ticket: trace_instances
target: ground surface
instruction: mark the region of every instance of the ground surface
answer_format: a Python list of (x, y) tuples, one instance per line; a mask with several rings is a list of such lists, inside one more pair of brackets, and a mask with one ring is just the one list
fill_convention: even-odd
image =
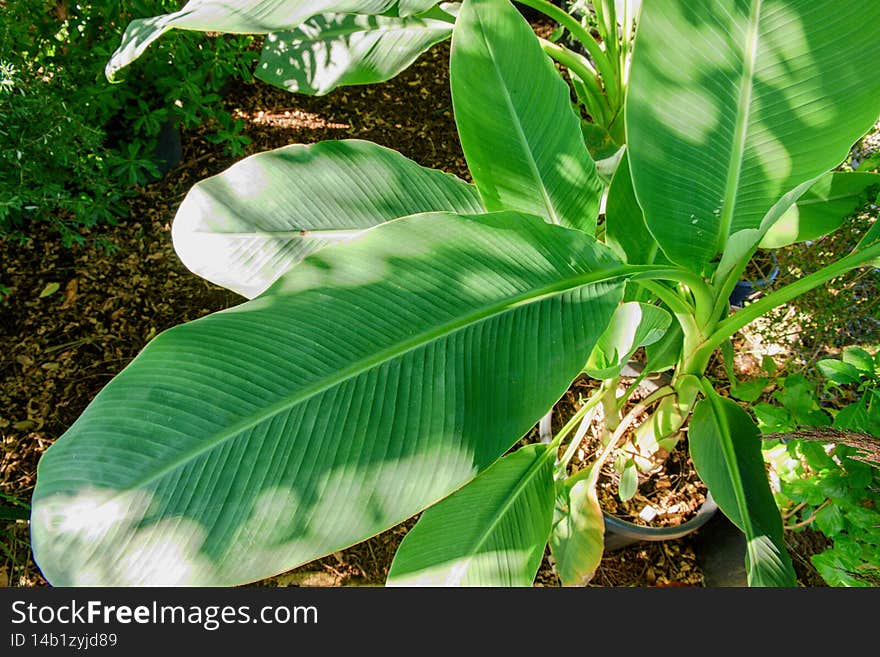
[[(148, 340), (162, 330), (243, 301), (237, 295), (212, 285), (189, 273), (174, 255), (169, 228), (177, 207), (192, 184), (231, 165), (235, 161), (197, 132), (183, 134), (183, 162), (161, 180), (144, 188), (132, 205), (131, 219), (102, 234), (116, 247), (113, 254), (89, 248), (62, 249), (54, 237), (37, 231), (26, 245), (2, 244), (2, 282), (11, 292), (0, 310), (0, 493), (26, 503), (34, 486), (38, 460), (43, 451), (71, 425), (95, 394), (138, 353)], [(247, 121), (247, 133), (253, 141), (250, 153), (293, 143), (312, 143), (323, 139), (362, 138), (386, 145), (423, 164), (469, 178), (456, 135), (446, 77), (448, 47), (442, 43), (395, 80), (381, 85), (343, 89), (322, 98), (294, 96), (260, 83), (235, 85), (227, 96), (228, 109)], [(704, 586), (705, 580), (695, 546), (700, 533), (686, 538), (662, 543), (642, 543), (606, 553), (591, 586)], [(361, 544), (255, 586), (311, 585), (381, 585), (396, 547), (413, 520)], [(0, 565), (0, 585), (37, 586), (46, 584), (29, 556), (26, 521), (6, 522)], [(795, 558), (802, 585), (820, 585), (805, 556)], [(535, 585), (558, 586), (558, 580), (546, 558)], [(792, 550), (806, 554), (816, 547), (797, 544), (802, 538), (792, 537)]]

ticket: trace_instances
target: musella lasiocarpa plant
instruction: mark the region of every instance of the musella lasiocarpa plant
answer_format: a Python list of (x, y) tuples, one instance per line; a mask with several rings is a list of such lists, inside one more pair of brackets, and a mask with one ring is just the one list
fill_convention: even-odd
[[(451, 36), (449, 73), (456, 125), (473, 183), (421, 166), (388, 148), (357, 139), (295, 145), (255, 155), (193, 186), (178, 210), (172, 232), (177, 254), (193, 272), (250, 298), (246, 303), (162, 332), (104, 388), (40, 462), (31, 523), (35, 560), (55, 585), (235, 585), (265, 578), (367, 539), (421, 512), (390, 565), (389, 585), (531, 585), (548, 544), (563, 585), (589, 582), (603, 551), (603, 521), (596, 497), (596, 475), (633, 419), (613, 390), (627, 360), (643, 345), (648, 355), (644, 373), (668, 371), (671, 382), (639, 405), (652, 414), (632, 439), (648, 457), (687, 439), (690, 456), (719, 508), (747, 537), (746, 567), (750, 585), (794, 586), (795, 577), (762, 458), (760, 432), (744, 407), (718, 392), (705, 374), (711, 355), (761, 314), (880, 256), (876, 224), (855, 249), (826, 267), (731, 313), (728, 297), (754, 254), (831, 231), (821, 192), (799, 205), (808, 192), (848, 181), (852, 206), (875, 178), (857, 180), (832, 171), (880, 115), (880, 42), (863, 26), (880, 21), (880, 4), (806, 0), (679, 0), (593, 3), (609, 36), (600, 43), (564, 10), (539, 0), (522, 3), (548, 14), (584, 46), (582, 54), (558, 41), (542, 41), (509, 0), (466, 0), (462, 4), (415, 0), (237, 2), (192, 1), (175, 13), (132, 23), (106, 70), (114, 76), (169, 29), (266, 34), (258, 76), (296, 92), (327, 93), (338, 85), (377, 82), (395, 75), (432, 44)], [(601, 381), (597, 394), (548, 442), (512, 449), (583, 372)], [(605, 446), (586, 469), (568, 473), (584, 416), (600, 404), (605, 412)], [(585, 122), (608, 131), (618, 150), (600, 167), (587, 145)], [(602, 123), (601, 111), (621, 102), (623, 122)], [(580, 100), (559, 70), (578, 75)], [(592, 102), (598, 108), (591, 119), (578, 109)]]

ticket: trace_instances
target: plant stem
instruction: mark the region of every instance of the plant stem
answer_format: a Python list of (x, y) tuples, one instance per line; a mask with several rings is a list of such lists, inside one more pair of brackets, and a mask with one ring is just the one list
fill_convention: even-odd
[(622, 29), (621, 42), (620, 64), (621, 70), (621, 86), (624, 90), (628, 87), (629, 69), (629, 59), (632, 48), (633, 40), (633, 30), (635, 19), (633, 12), (632, 0), (626, 0), (624, 7), (624, 17)]
[[(612, 62), (618, 63), (618, 40), (615, 1), (601, 0), (598, 2), (593, 2), (593, 6), (597, 16), (598, 24), (601, 28), (601, 35), (604, 43), (605, 51)], [(619, 79), (619, 71), (617, 69), (615, 78)]]
[(633, 280), (640, 282), (646, 279), (656, 279), (671, 280), (686, 285), (694, 298), (693, 310), (688, 309), (693, 315), (698, 326), (703, 329), (712, 324), (712, 310), (716, 301), (711, 287), (698, 275), (683, 268), (677, 267), (652, 267), (644, 268), (640, 267), (638, 272), (633, 276)]
[(750, 304), (718, 323), (714, 331), (699, 348), (710, 353), (725, 340), (733, 336), (737, 331), (771, 310), (821, 285), (826, 282), (868, 262), (880, 254), (880, 241), (862, 250), (856, 251), (841, 259)]
[(606, 54), (588, 31), (574, 18), (562, 9), (545, 0), (521, 0), (520, 4), (528, 6), (548, 16), (567, 29), (586, 49), (595, 63), (601, 75), (607, 94), (611, 98), (618, 98), (619, 92), (618, 83), (614, 75), (614, 71)]
[(715, 291), (715, 303), (712, 314), (714, 318), (720, 320), (728, 315), (730, 309), (729, 298), (752, 258), (759, 248), (756, 243), (748, 252), (743, 255), (737, 266), (731, 268), (727, 275), (724, 279), (713, 284), (713, 288)]
[(705, 369), (705, 365), (693, 360), (690, 356), (699, 349), (705, 338), (705, 332), (701, 330), (695, 318), (695, 312), (689, 304), (672, 290), (658, 283), (651, 281), (637, 281), (643, 286), (653, 293), (671, 309), (682, 330), (683, 338), (683, 354), (684, 358), (681, 372), (688, 374), (700, 374)]
[(617, 399), (617, 389), (618, 377), (606, 380), (601, 400), (604, 419), (604, 428), (605, 432), (610, 432), (616, 430), (620, 421), (620, 409)]
[(796, 514), (802, 509), (807, 506), (807, 502), (802, 502), (786, 513), (782, 514), (783, 516), (783, 520), (787, 520), (792, 517)]
[[(551, 445), (558, 446), (561, 442), (583, 418), (601, 402), (605, 389), (604, 381), (597, 391), (593, 393), (580, 409), (579, 409), (560, 430), (553, 440)], [(561, 460), (557, 461), (557, 467), (562, 464), (563, 471), (574, 452), (580, 440), (573, 440), (571, 444), (567, 447), (565, 454)]]
[(568, 68), (573, 75), (583, 82), (584, 90), (588, 96), (585, 103), (590, 114), (604, 128), (608, 122), (607, 115), (612, 112), (607, 99), (599, 85), (596, 71), (584, 57), (560, 45), (541, 38), (540, 43), (545, 53), (555, 61)]
[(647, 367), (642, 370), (630, 385), (625, 391), (622, 397), (625, 400), (629, 399), (634, 393), (640, 384), (648, 375), (649, 371)]
[(654, 403), (662, 399), (675, 393), (674, 389), (669, 386), (664, 386), (645, 399), (640, 402), (629, 411), (623, 418), (613, 433), (610, 439), (591, 467), (600, 468), (604, 462), (616, 447), (617, 444), (627, 429), (636, 418), (644, 412)]
[(641, 280), (634, 279), (640, 285), (652, 293), (662, 301), (676, 314), (681, 314), (689, 316), (693, 316), (693, 307), (686, 301), (680, 297), (671, 289), (661, 284), (651, 280)]
[(545, 53), (556, 61), (570, 69), (575, 73), (598, 94), (602, 93), (598, 83), (598, 73), (589, 61), (581, 55), (561, 45), (540, 37), (539, 41)]
[(830, 503), (831, 499), (826, 499), (821, 505), (817, 507), (807, 519), (788, 525), (789, 524), (784, 525), (784, 530), (795, 530), (809, 525), (815, 520), (819, 511)]
[(593, 405), (584, 415), (574, 437), (567, 447), (565, 452), (557, 464), (558, 471), (562, 477), (566, 473), (568, 465), (582, 442), (586, 434), (597, 406)]

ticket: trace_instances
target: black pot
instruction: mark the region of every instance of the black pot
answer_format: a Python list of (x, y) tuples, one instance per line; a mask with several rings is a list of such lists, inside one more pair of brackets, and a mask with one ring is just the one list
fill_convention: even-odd
[(746, 539), (744, 533), (738, 528), (722, 513), (718, 513), (709, 521), (694, 536), (694, 550), (704, 577), (704, 586), (709, 587), (744, 587), (748, 586), (745, 566), (746, 548)]
[(774, 263), (774, 267), (770, 274), (766, 278), (753, 281), (745, 280), (741, 280), (737, 282), (729, 298), (729, 305), (733, 308), (742, 308), (747, 301), (753, 301), (763, 293), (762, 288), (766, 287), (775, 281), (779, 273), (779, 268), (777, 259), (775, 255), (771, 253), (771, 257)]
[(182, 160), (182, 141), (181, 132), (179, 126), (175, 120), (171, 119), (162, 124), (157, 139), (157, 143), (152, 155), (156, 160), (161, 175), (163, 176), (179, 164)]
[(705, 501), (695, 516), (681, 525), (666, 527), (652, 527), (640, 525), (623, 520), (607, 513), (603, 513), (605, 524), (605, 535), (604, 546), (606, 551), (619, 549), (640, 541), (660, 541), (677, 539), (689, 535), (702, 527), (715, 516), (718, 507), (708, 492)]

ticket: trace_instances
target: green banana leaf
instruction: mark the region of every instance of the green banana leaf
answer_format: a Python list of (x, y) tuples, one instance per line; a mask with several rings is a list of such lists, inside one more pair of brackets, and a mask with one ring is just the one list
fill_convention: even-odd
[(113, 82), (118, 71), (132, 63), (157, 39), (170, 29), (179, 29), (197, 31), (254, 34), (266, 34), (295, 28), (313, 16), (325, 13), (355, 13), (369, 15), (383, 14), (405, 16), (424, 12), (437, 3), (437, 0), (190, 0), (178, 11), (132, 21), (125, 30), (122, 41), (105, 66), (105, 76)]
[(679, 361), (683, 347), (683, 333), (679, 322), (672, 322), (662, 338), (656, 342), (646, 346), (646, 366), (650, 372), (660, 372), (673, 368)]
[(777, 205), (783, 195), (840, 164), (853, 144), (874, 124), (880, 111), (880, 39), (866, 26), (880, 23), (880, 3), (827, 0), (673, 0), (643, 4), (633, 54), (626, 112), (629, 155), (636, 194), (650, 229), (668, 258), (699, 273), (725, 247), (731, 235), (772, 223), (796, 198)]
[(455, 118), (464, 154), (474, 181), (489, 211), (511, 209), (541, 216), (551, 222), (594, 234), (603, 185), (581, 135), (580, 120), (572, 108), (568, 88), (551, 61), (543, 52), (529, 24), (507, 0), (465, 0), (453, 31), (450, 65), (450, 81)]
[(610, 182), (605, 209), (605, 242), (630, 264), (653, 264), (659, 252), (659, 245), (646, 226), (643, 212), (635, 196), (629, 164), (628, 156), (625, 151)]
[(814, 240), (839, 228), (846, 217), (855, 211), (867, 201), (870, 193), (876, 193), (880, 188), (880, 174), (861, 172), (835, 172), (825, 174), (799, 198), (770, 228), (761, 241), (760, 248), (777, 248), (808, 240)]
[(569, 478), (556, 482), (556, 503), (552, 530), (549, 543), (556, 569), (563, 586), (583, 586), (591, 580), (601, 561), (604, 551), (604, 519), (596, 491), (599, 469), (594, 466), (582, 470)]
[(312, 17), (294, 30), (267, 34), (255, 74), (257, 78), (290, 91), (315, 95), (324, 95), (341, 86), (377, 83), (389, 80), (408, 67), (427, 49), (451, 36), (454, 18), (439, 12), (432, 11), (418, 16), (394, 17), (347, 14), (324, 14)]
[(285, 571), (383, 532), (451, 494), (493, 463), (538, 421), (570, 385), (621, 299), (626, 270), (605, 247), (583, 233), (547, 224), (537, 217), (509, 212), (467, 217), (441, 213), (416, 215), (387, 223), (307, 257), (258, 298), (161, 333), (99, 393), (68, 431), (45, 452), (39, 464), (31, 518), (33, 555), (44, 576), (54, 586), (239, 585)]
[(323, 246), (357, 236), (361, 231), (387, 221), (422, 212), (441, 211), (470, 214), (483, 212), (476, 189), (455, 176), (423, 167), (392, 150), (364, 140), (323, 141), (313, 145), (293, 145), (247, 157), (226, 170), (193, 186), (179, 207), (172, 226), (172, 237), (177, 255), (190, 270), (208, 280), (250, 298), (259, 295), (294, 264)]
[(414, 527), (406, 534), (393, 559), (386, 582), (387, 586), (531, 586), (540, 566), (550, 531), (554, 505), (553, 452), (547, 445), (528, 445), (498, 461), (465, 486), (423, 513)]
[(748, 585), (778, 587), (796, 585), (796, 576), (784, 542), (782, 520), (771, 491), (762, 454), (760, 431), (746, 411), (731, 399), (722, 397), (712, 390), (707, 388), (708, 397), (697, 403), (689, 426), (688, 437), (690, 453), (699, 476), (709, 489), (719, 508), (746, 536), (747, 548), (745, 561)]

